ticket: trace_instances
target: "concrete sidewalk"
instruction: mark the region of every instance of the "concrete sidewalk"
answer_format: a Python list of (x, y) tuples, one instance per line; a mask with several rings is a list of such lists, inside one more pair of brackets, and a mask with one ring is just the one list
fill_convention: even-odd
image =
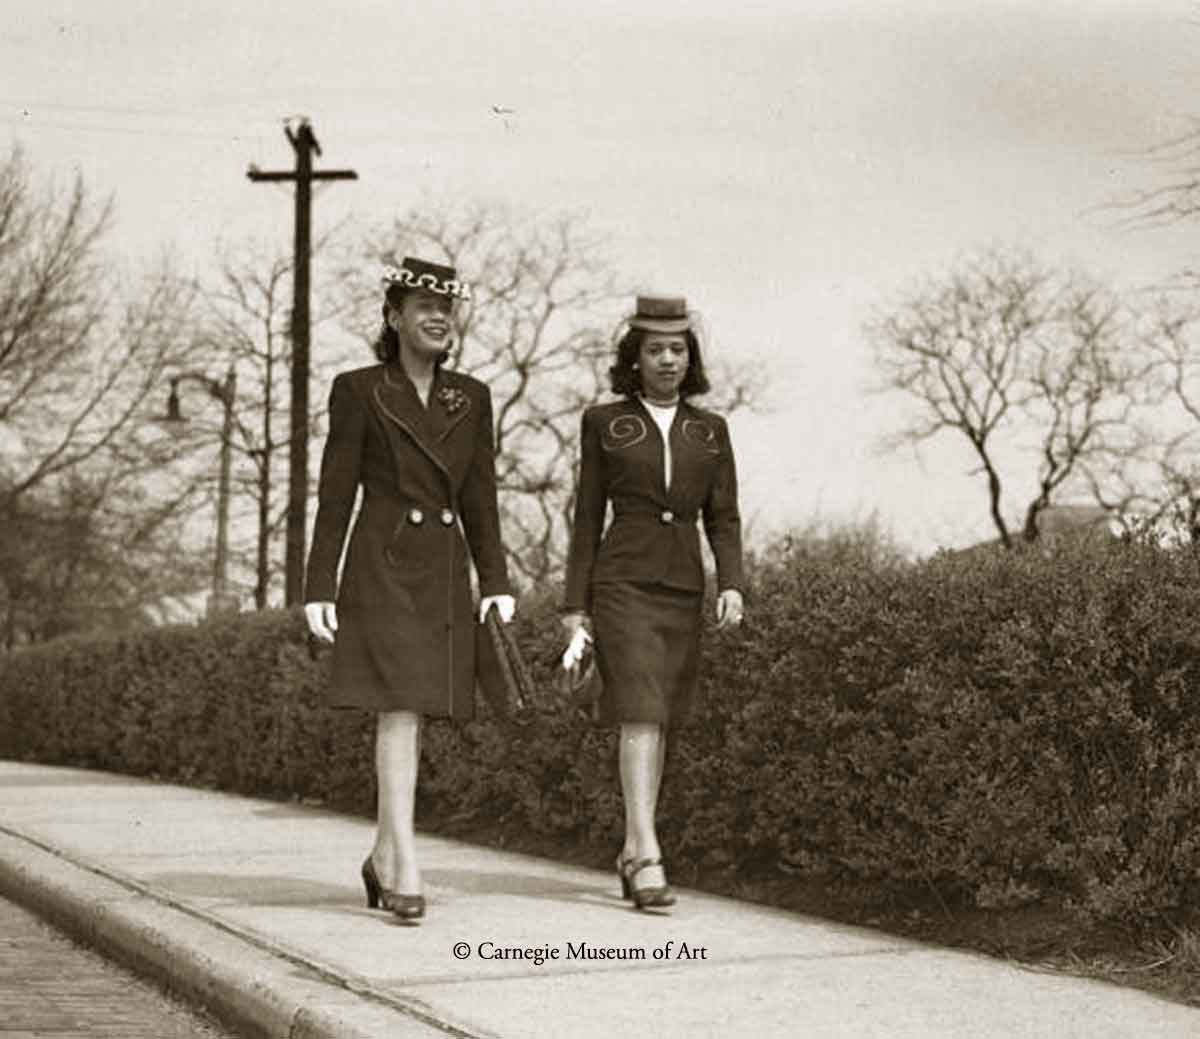
[[(685, 890), (669, 916), (640, 914), (620, 899), (616, 876), (432, 837), (420, 839), (429, 914), (418, 928), (367, 910), (357, 872), (373, 836), (370, 823), (316, 809), (223, 795), (95, 772), (0, 762), (0, 894), (29, 905), (107, 951), (208, 1005), (226, 1019), (256, 1033), (284, 1037), (570, 1037), (577, 1039), (732, 1036), (878, 1039), (1066, 1039), (1143, 1039), (1200, 1036), (1200, 1011), (1113, 986), (1020, 969), (1004, 963)], [(549, 950), (544, 960), (499, 958), (502, 950)]]

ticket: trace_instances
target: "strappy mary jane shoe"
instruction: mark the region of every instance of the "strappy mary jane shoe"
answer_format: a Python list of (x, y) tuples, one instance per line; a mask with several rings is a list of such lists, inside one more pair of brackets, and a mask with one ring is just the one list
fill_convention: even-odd
[(425, 916), (425, 900), (423, 895), (408, 895), (391, 891), (382, 885), (375, 870), (372, 859), (369, 855), (362, 865), (361, 874), (366, 891), (367, 905), (370, 910), (378, 908), (390, 912), (403, 922), (416, 922)]
[(633, 896), (629, 878), (626, 872), (626, 867), (631, 860), (625, 858), (623, 853), (619, 853), (616, 859), (616, 871), (621, 884), (622, 898), (626, 900), (631, 900)]
[(652, 887), (638, 887), (632, 882), (638, 873), (648, 868), (662, 865), (662, 858), (644, 858), (633, 860), (623, 860), (621, 871), (624, 896), (632, 900), (638, 910), (665, 908), (675, 904), (676, 898), (667, 883)]

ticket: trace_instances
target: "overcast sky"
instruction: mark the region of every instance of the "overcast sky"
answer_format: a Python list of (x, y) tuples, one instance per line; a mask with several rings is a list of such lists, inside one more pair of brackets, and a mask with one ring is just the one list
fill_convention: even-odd
[[(430, 193), (494, 199), (537, 210), (580, 209), (611, 238), (621, 271), (642, 288), (684, 292), (707, 319), (714, 354), (770, 375), (772, 413), (733, 419), (746, 514), (760, 533), (820, 514), (833, 520), (875, 511), (903, 542), (922, 550), (988, 536), (985, 494), (964, 451), (953, 442), (904, 456), (882, 456), (875, 445), (897, 421), (897, 402), (864, 394), (871, 373), (861, 331), (864, 319), (914, 278), (945, 269), (966, 251), (988, 244), (1014, 244), (1128, 286), (1163, 278), (1194, 259), (1198, 228), (1130, 232), (1093, 207), (1159, 176), (1135, 154), (1186, 129), (1186, 117), (1200, 114), (1200, 8), (1189, 0), (842, 0), (838, 2), (475, 2), (215, 0), (0, 0), (0, 135), (24, 147), (38, 174), (66, 178), (79, 169), (93, 188), (117, 196), (116, 244), (133, 259), (170, 245), (197, 265), (211, 258), (216, 237), (263, 236), (289, 242), (292, 206), (286, 189), (249, 184), (246, 167), (290, 168), (293, 155), (280, 129), (287, 114), (309, 115), (325, 151), (319, 166), (355, 168), (361, 180), (320, 189), (315, 214), (318, 228), (346, 216), (376, 225)], [(495, 103), (516, 110), (507, 121), (490, 112)]]

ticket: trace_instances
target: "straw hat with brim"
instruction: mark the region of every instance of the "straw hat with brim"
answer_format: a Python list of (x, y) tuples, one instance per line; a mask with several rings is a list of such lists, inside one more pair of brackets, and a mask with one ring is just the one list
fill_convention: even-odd
[(628, 320), (629, 327), (651, 332), (668, 333), (681, 333), (691, 329), (692, 323), (685, 298), (681, 296), (638, 296), (636, 300), (636, 311)]
[(466, 301), (471, 299), (470, 287), (466, 282), (458, 280), (456, 268), (406, 256), (399, 267), (389, 266), (385, 268), (381, 279), (389, 302), (399, 304), (404, 292), (417, 289), (425, 289), (435, 293)]

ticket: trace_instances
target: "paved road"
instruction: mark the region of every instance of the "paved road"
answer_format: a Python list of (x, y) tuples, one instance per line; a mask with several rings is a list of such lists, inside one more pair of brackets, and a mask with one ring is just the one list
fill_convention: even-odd
[(161, 990), (77, 944), (34, 915), (8, 901), (0, 900), (0, 1039), (151, 1039), (237, 1039), (233, 1034), (164, 994)]

